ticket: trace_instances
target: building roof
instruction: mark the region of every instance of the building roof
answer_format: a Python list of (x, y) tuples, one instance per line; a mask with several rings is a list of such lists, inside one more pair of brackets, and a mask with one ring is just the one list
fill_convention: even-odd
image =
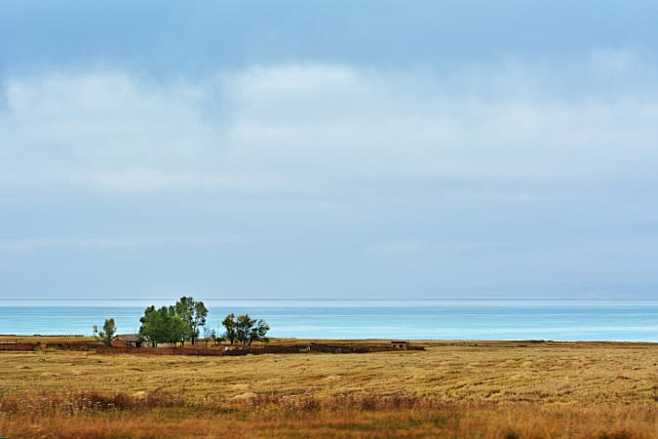
[(140, 340), (140, 336), (137, 334), (120, 334), (115, 337), (115, 339), (128, 342), (136, 342)]

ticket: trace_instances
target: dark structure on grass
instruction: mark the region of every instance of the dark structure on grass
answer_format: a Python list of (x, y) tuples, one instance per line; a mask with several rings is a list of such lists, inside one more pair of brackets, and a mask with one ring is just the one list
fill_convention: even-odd
[(124, 334), (116, 336), (112, 342), (112, 347), (119, 348), (137, 348), (142, 346), (142, 341), (141, 337), (137, 334)]
[(398, 340), (393, 340), (392, 339), (391, 344), (394, 349), (403, 350), (408, 350), (409, 346), (409, 342), (408, 341)]

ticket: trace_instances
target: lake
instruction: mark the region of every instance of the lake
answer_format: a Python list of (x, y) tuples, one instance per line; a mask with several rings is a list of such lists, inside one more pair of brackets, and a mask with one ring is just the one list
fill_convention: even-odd
[[(276, 337), (323, 338), (481, 339), (519, 340), (524, 339), (569, 340), (658, 341), (658, 301), (625, 302), (603, 301), (510, 301), (491, 300), (455, 301), (239, 301), (205, 300), (209, 309), (208, 326), (219, 330), (220, 321), (228, 313), (249, 313), (252, 317), (265, 319), (271, 326), (270, 336)], [(91, 334), (93, 325), (102, 326), (104, 319), (112, 317), (116, 321), (119, 333), (137, 333), (140, 317), (149, 301), (36, 301), (0, 300), (0, 334), (42, 335), (67, 334)], [(154, 301), (156, 305), (174, 302)]]

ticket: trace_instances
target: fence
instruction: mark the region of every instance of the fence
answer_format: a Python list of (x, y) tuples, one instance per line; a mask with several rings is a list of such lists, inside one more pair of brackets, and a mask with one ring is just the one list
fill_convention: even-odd
[[(221, 347), (216, 348), (178, 347), (164, 347), (160, 348), (146, 347), (135, 348), (131, 347), (114, 347), (100, 346), (96, 347), (96, 352), (103, 354), (123, 354), (168, 355), (225, 356), (238, 356), (250, 354), (258, 355), (261, 354), (287, 354), (317, 352), (318, 353), (366, 353), (373, 352), (398, 351), (393, 345), (332, 345), (313, 343), (309, 344), (281, 345), (267, 345), (255, 346), (248, 348), (237, 348), (225, 349)], [(409, 346), (408, 350), (425, 350), (420, 346)]]

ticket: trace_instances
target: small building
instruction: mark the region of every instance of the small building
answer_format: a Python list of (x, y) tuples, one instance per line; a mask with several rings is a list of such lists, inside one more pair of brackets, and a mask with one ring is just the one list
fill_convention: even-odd
[(409, 345), (409, 343), (408, 341), (398, 340), (393, 340), (392, 339), (391, 344), (394, 349), (403, 350), (407, 350)]
[(113, 339), (112, 344), (113, 347), (131, 348), (137, 348), (142, 346), (142, 340), (140, 336), (136, 334), (124, 334), (122, 335), (118, 335)]

